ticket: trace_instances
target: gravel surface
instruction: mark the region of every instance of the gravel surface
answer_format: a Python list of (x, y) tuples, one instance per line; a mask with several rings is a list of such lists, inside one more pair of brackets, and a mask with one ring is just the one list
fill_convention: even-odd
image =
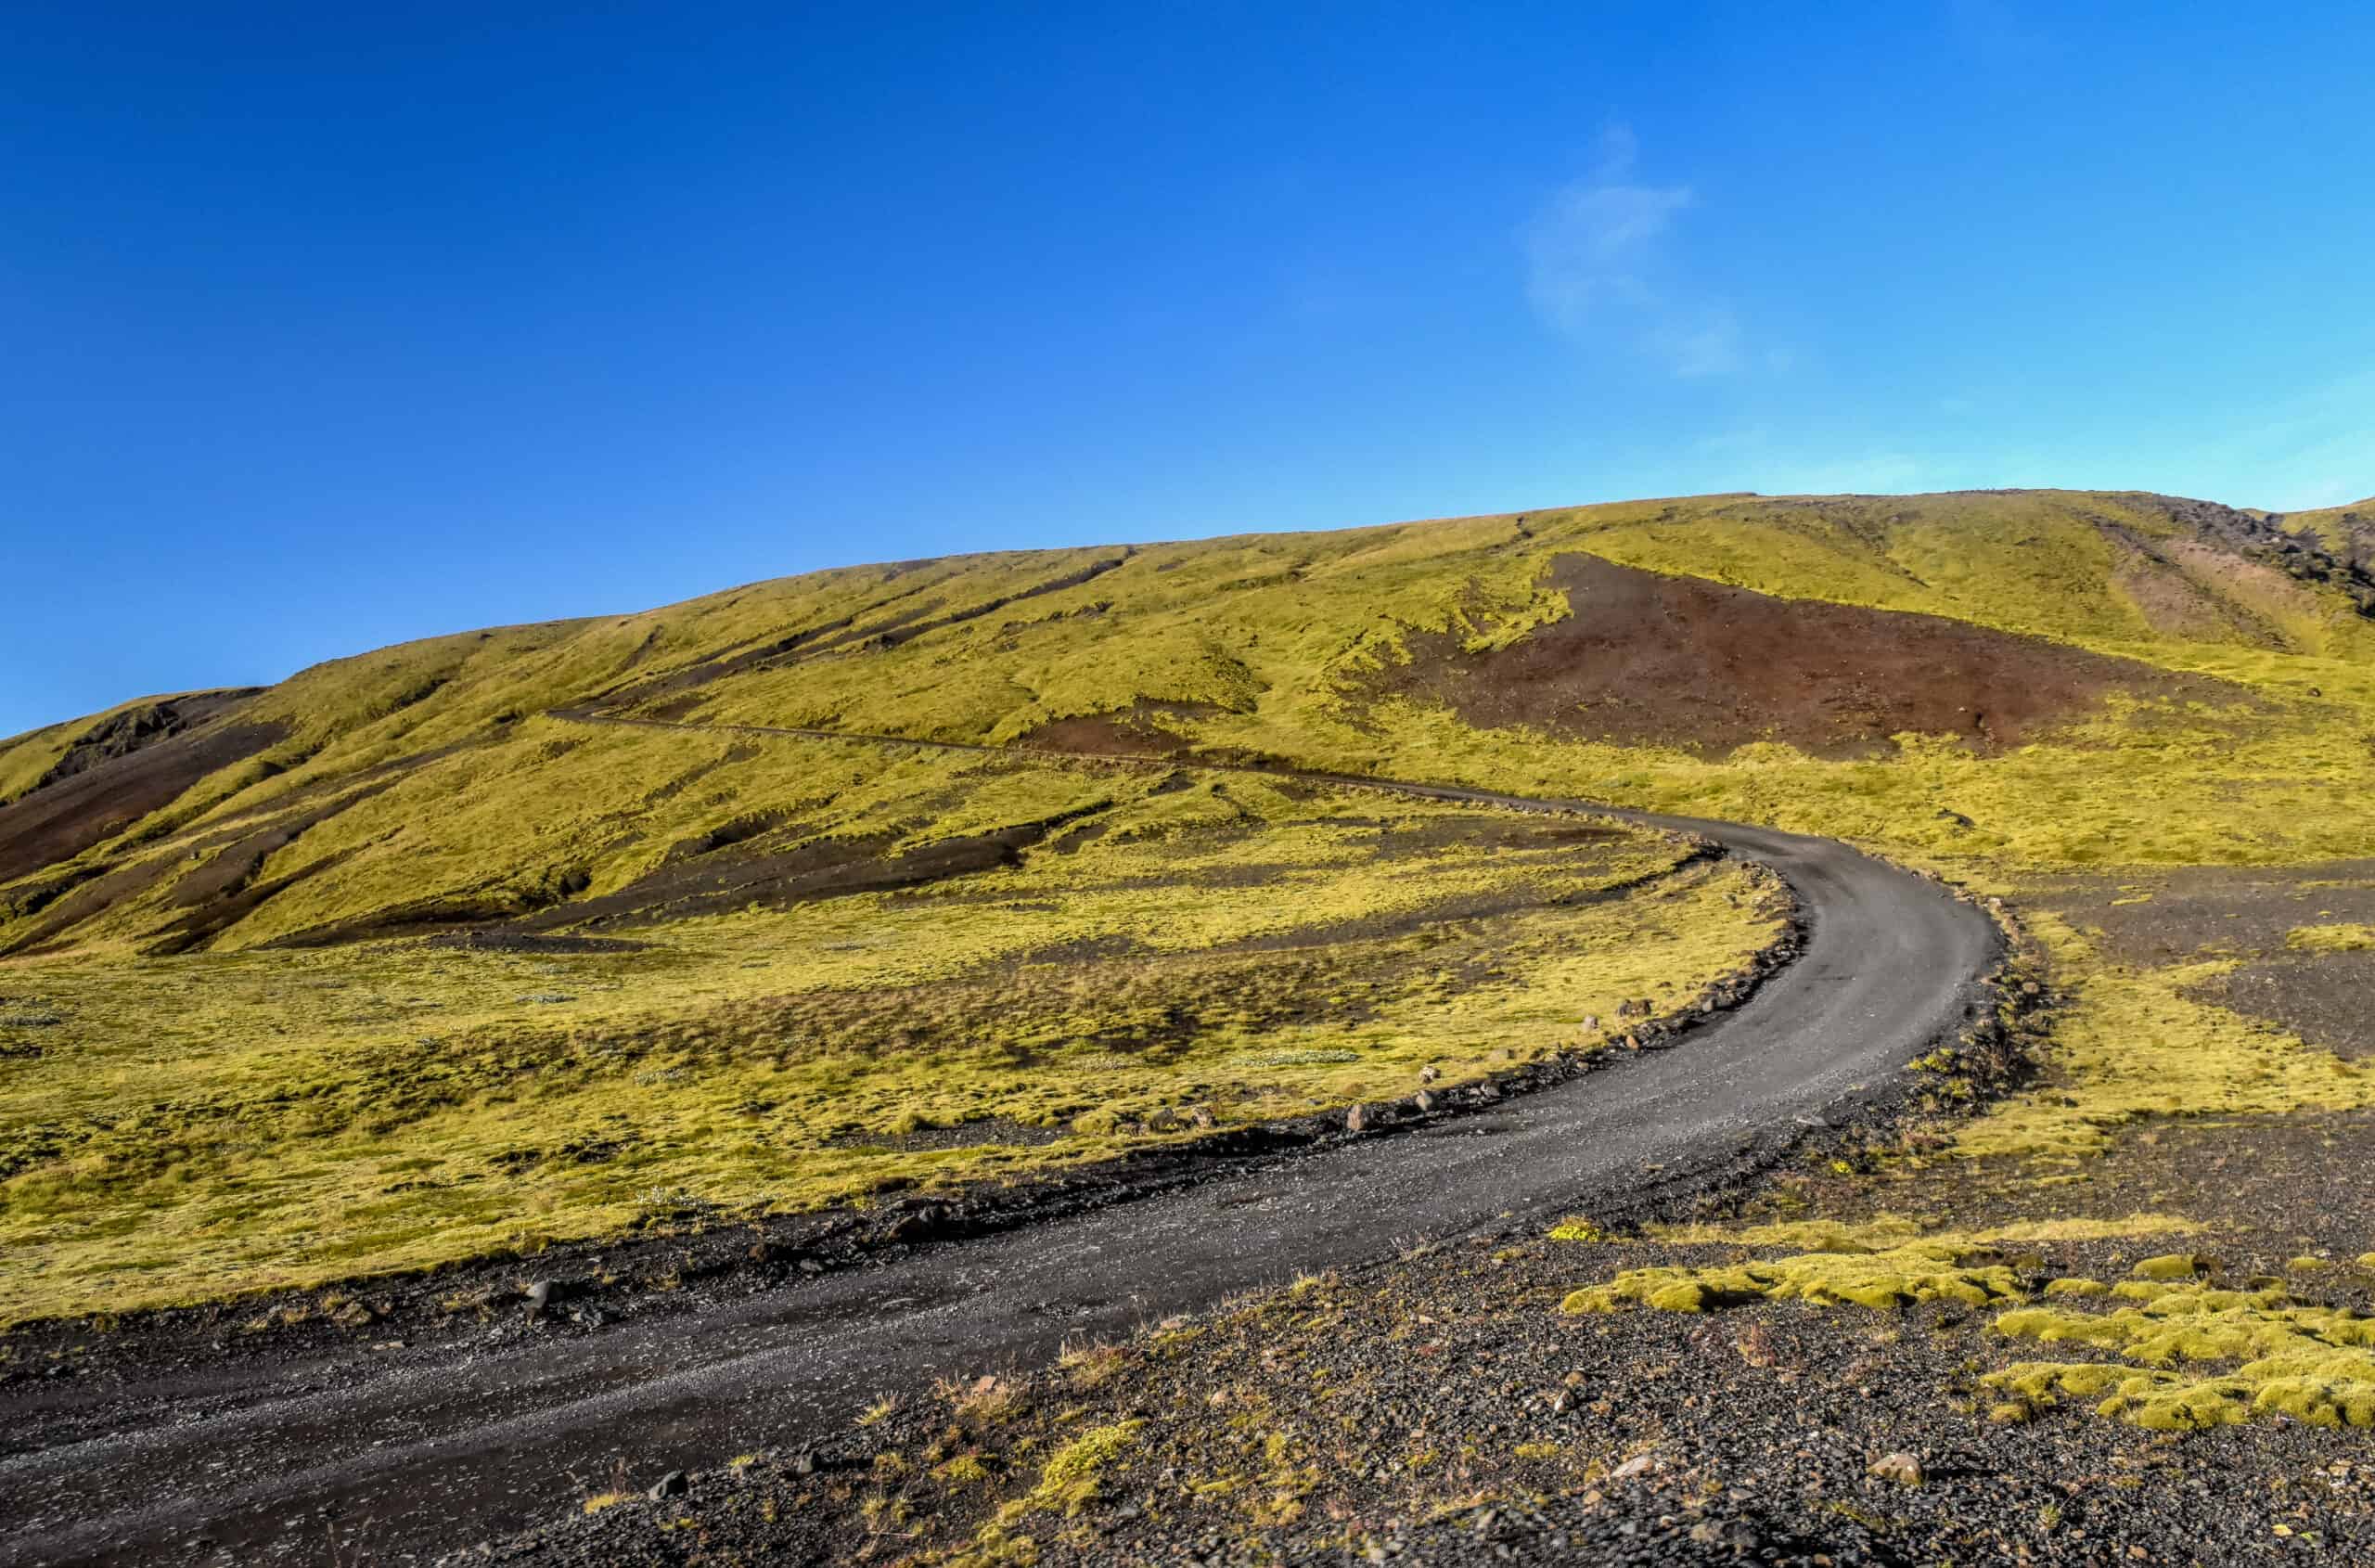
[[(1103, 1353), (986, 1386), (964, 1378), (807, 1452), (767, 1452), (662, 1504), (635, 1499), (466, 1554), (461, 1562), (519, 1564), (805, 1562), (1029, 1560), (1042, 1564), (1410, 1562), (2196, 1563), (2375, 1561), (2375, 1460), (2364, 1433), (2274, 1420), (2181, 1435), (2106, 1420), (2079, 1399), (2014, 1424), (1993, 1420), (1982, 1375), (2038, 1351), (1991, 1331), (1994, 1311), (1940, 1303), (1897, 1311), (1770, 1303), (1703, 1314), (1562, 1315), (1564, 1292), (1649, 1263), (1729, 1263), (1749, 1252), (1716, 1244), (1562, 1243), (1539, 1238), (1515, 1244), (1464, 1244), (1281, 1290), (1222, 1311), (1152, 1328)], [(2185, 1126), (2123, 1135), (2079, 1206), (2125, 1216), (2150, 1202), (2213, 1227), (2181, 1244), (2214, 1251), (2227, 1278), (2278, 1271), (2304, 1245), (2346, 1261), (2375, 1240), (2375, 1194), (2320, 1170), (2363, 1171), (2375, 1156), (2375, 1115), (2356, 1113)], [(1958, 1162), (1918, 1174), (1961, 1227), (2033, 1218), (2045, 1201), (2008, 1169)], [(2114, 1279), (2176, 1243), (2164, 1236), (2036, 1245), (2023, 1274)], [(1128, 1435), (1068, 1498), (1044, 1490), (1049, 1459), (1090, 1433)], [(2375, 1274), (2343, 1264), (2303, 1287), (2330, 1305), (2375, 1308)], [(1772, 1189), (1764, 1206), (1794, 1214), (1825, 1178), (1810, 1171)], [(1891, 1456), (1910, 1457), (1915, 1483), (1873, 1472)]]

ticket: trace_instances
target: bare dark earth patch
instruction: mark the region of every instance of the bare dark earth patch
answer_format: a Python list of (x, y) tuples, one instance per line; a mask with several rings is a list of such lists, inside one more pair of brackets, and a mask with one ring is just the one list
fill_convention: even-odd
[(2348, 512), (2341, 519), (2335, 541), (2288, 531), (2280, 515), (2262, 516), (2210, 502), (2153, 495), (2123, 497), (2132, 505), (2159, 513), (2211, 546), (2252, 563), (2278, 571), (2295, 581), (2341, 590), (2361, 615), (2375, 617), (2375, 564), (2370, 564), (2369, 545), (2375, 540), (2375, 524)]
[(0, 954), (46, 950), (75, 926), (178, 875), (165, 904), (183, 912), (148, 932), (150, 956), (186, 953), (203, 946), (278, 893), (336, 864), (344, 855), (320, 859), (269, 880), (260, 880), (264, 862), (314, 828), (392, 787), (409, 774), (462, 748), (450, 746), (379, 765), (353, 775), (304, 783), (262, 806), (243, 813), (227, 828), (195, 836), (182, 852), (151, 855), (128, 864), (79, 867), (48, 880), (22, 884), (0, 899), (0, 919), (47, 914), (40, 923), (0, 948)]
[[(265, 950), (307, 949), (401, 935), (426, 935), (460, 928), (516, 919), (535, 904), (532, 895), (516, 893), (475, 897), (437, 898), (385, 907), (366, 917), (303, 929), (259, 945)], [(326, 861), (302, 869), (289, 880), (327, 868)], [(286, 882), (272, 889), (273, 893), (285, 890)]]
[[(916, 888), (1020, 863), (1021, 853), (1088, 814), (1084, 812), (888, 853), (896, 835), (816, 839), (775, 850), (745, 842), (729, 830), (715, 848), (690, 842), (655, 870), (614, 893), (584, 899), (584, 873), (559, 868), (536, 886), (392, 906), (361, 918), (301, 931), (264, 945), (269, 947), (316, 947), (397, 935), (443, 932), (460, 937), (464, 928), (481, 928), (484, 941), (561, 940), (546, 934), (573, 927), (600, 929), (728, 913), (755, 906), (778, 910), (828, 898)], [(240, 894), (268, 896), (286, 882)]]
[(28, 790), (27, 793), (56, 784), (217, 718), (263, 689), (252, 688), (199, 692), (135, 705), (99, 722), (71, 742), (62, 756)]
[(2286, 1028), (2305, 1041), (2350, 1059), (2375, 1056), (2375, 952), (2292, 955), (2246, 967), (2208, 984), (2191, 988), (2187, 995)]
[(1958, 736), (1982, 751), (2004, 749), (2091, 714), (2110, 693), (2235, 701), (2240, 692), (2215, 681), (1939, 617), (1774, 597), (1697, 579), (1668, 577), (1578, 554), (1555, 559), (1548, 584), (1566, 592), (1573, 613), (1501, 650), (1470, 654), (1451, 634), (1406, 636), (1410, 663), (1383, 672), (1371, 693), (1443, 704), (1477, 727), (1526, 726), (1598, 740), (1669, 745), (1713, 756), (1755, 741), (1783, 741), (1826, 758), (1872, 753), (1900, 732)]
[(2246, 959), (2240, 968), (2189, 990), (2189, 996), (2284, 1028), (2310, 1044), (2349, 1058), (2375, 1055), (2375, 951), (2296, 951), (2288, 943), (2295, 930), (2333, 925), (2375, 925), (2375, 859), (2288, 868), (2194, 868), (2063, 880), (2041, 886), (2024, 898), (2100, 935), (2110, 957), (2126, 963), (2155, 967), (2205, 957)]
[(30, 899), (19, 893), (19, 913), (44, 915), (40, 922), (12, 940), (0, 945), (0, 957), (42, 950), (56, 942), (65, 932), (120, 900), (136, 895), (172, 875), (175, 862), (168, 855), (154, 855), (127, 864), (92, 868), (93, 876), (44, 884)]
[(248, 880), (196, 907), (160, 930), (145, 951), (148, 956), (170, 956), (199, 948), (289, 888), (341, 864), (355, 852), (351, 848), (315, 859), (279, 876), (263, 880), (253, 880), (254, 868), (250, 868)]
[(1164, 724), (1163, 720), (1218, 711), (1203, 705), (1140, 701), (1128, 708), (1103, 713), (1074, 716), (1049, 721), (1025, 733), (1016, 743), (1025, 748), (1085, 755), (1184, 757), (1194, 752), (1192, 740)]
[(265, 861), (317, 826), (393, 787), (403, 777), (401, 770), (390, 769), (357, 790), (283, 817), (230, 842), (174, 884), (167, 901), (185, 912), (157, 932), (148, 951), (153, 955), (179, 954), (199, 948), (290, 886), (344, 860), (346, 854), (322, 858), (278, 877), (259, 880)]
[(2198, 957), (2251, 957), (2283, 953), (2291, 932), (2301, 927), (2332, 923), (2375, 923), (2375, 860), (2355, 860), (2284, 868), (2186, 868), (2041, 881), (2022, 893), (2022, 901), (2047, 908), (2107, 938), (2107, 955), (2121, 962), (2147, 966), (2169, 964)]
[(615, 893), (551, 906), (518, 920), (516, 929), (533, 932), (579, 925), (597, 927), (727, 912), (754, 905), (779, 909), (826, 898), (914, 888), (1020, 863), (1021, 852), (1103, 808), (1097, 807), (980, 834), (948, 839), (890, 855), (891, 836), (815, 840), (787, 849), (753, 852), (729, 831), (724, 844), (677, 856)]
[(500, 930), (473, 930), (438, 934), (427, 939), (424, 945), (435, 949), (555, 956), (565, 955), (615, 954), (648, 950), (648, 944), (633, 940), (567, 935), (544, 935)]
[(158, 737), (104, 741), (70, 773), (53, 772), (41, 786), (0, 810), (0, 883), (25, 877), (103, 842), (171, 802), (207, 775), (244, 760), (286, 738), (286, 727), (276, 724), (242, 724), (210, 713), (206, 718)]
[(853, 1134), (830, 1140), (835, 1146), (871, 1148), (905, 1152), (990, 1146), (1037, 1147), (1054, 1143), (1065, 1136), (1062, 1129), (1033, 1125), (1001, 1117), (982, 1119), (946, 1127), (923, 1127), (901, 1134), (873, 1133)]

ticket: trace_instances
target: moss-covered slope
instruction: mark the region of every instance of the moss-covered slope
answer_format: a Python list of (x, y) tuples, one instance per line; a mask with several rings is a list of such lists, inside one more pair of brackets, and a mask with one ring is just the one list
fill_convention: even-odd
[[(36, 840), (32, 820), (71, 805), (45, 774), (119, 714), (34, 733), (0, 750), (0, 840), (28, 863), (0, 868), (0, 951), (113, 941), (165, 951), (519, 915), (615, 893), (687, 834), (747, 831), (783, 794), (770, 769), (725, 764), (690, 797), (639, 773), (653, 749), (624, 733), (545, 720), (554, 711), (1106, 750), (1172, 751), (1543, 790), (1843, 830), (1944, 855), (2006, 855), (2038, 862), (2264, 859), (2348, 853), (2375, 754), (2375, 621), (2344, 525), (2134, 494), (2014, 491), (1895, 498), (1720, 496), (1172, 545), (1009, 553), (832, 571), (748, 586), (643, 614), (456, 635), (324, 664), (225, 707), (212, 725), (247, 739), (129, 816)], [(132, 798), (102, 769), (82, 785), (119, 804)], [(800, 848), (777, 821), (771, 850)]]

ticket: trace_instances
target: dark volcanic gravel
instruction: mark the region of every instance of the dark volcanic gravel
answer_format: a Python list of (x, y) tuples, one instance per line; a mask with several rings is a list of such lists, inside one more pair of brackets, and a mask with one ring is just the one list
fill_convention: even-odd
[(2316, 954), (2293, 954), (2246, 966), (2208, 983), (2189, 989), (2189, 996), (2279, 1025), (2307, 1041), (2352, 1060), (2375, 1055), (2375, 950)]
[[(662, 1505), (631, 1500), (465, 1556), (502, 1563), (823, 1563), (964, 1557), (1003, 1510), (1027, 1504), (1050, 1454), (1086, 1433), (1140, 1423), (1077, 1502), (1011, 1513), (1006, 1537), (1028, 1535), (1039, 1563), (2233, 1563), (2302, 1556), (2340, 1564), (2375, 1561), (2375, 1457), (2364, 1433), (2272, 1420), (2180, 1436), (2112, 1423), (2077, 1398), (2027, 1423), (1994, 1424), (1978, 1377), (2041, 1350), (1989, 1332), (1995, 1311), (1936, 1304), (1904, 1312), (1769, 1304), (1706, 1314), (1560, 1315), (1567, 1291), (1645, 1264), (1718, 1264), (1790, 1248), (1554, 1241), (1530, 1230), (1302, 1283), (1199, 1318), (1174, 1318), (1105, 1351), (987, 1387), (958, 1381), (806, 1454), (765, 1454)], [(1742, 1221), (1897, 1212), (1961, 1231), (2033, 1218), (2158, 1214), (2210, 1226), (2202, 1236), (2035, 1244), (2026, 1274), (2117, 1279), (2147, 1253), (2200, 1249), (2237, 1281), (2313, 1251), (2342, 1264), (2296, 1287), (2330, 1304), (2375, 1310), (2375, 1274), (2345, 1264), (2375, 1243), (2375, 1112), (2141, 1126), (2121, 1134), (2082, 1187), (2041, 1188), (2017, 1162), (1936, 1162), (1854, 1177), (1815, 1163), (1764, 1189)], [(1925, 1468), (1920, 1485), (1873, 1477), (1871, 1462), (1903, 1451)]]
[[(2076, 1405), (2019, 1428), (1988, 1425), (1972, 1394), (1976, 1373), (2019, 1355), (1985, 1335), (1983, 1316), (1766, 1306), (1702, 1317), (1636, 1311), (1605, 1320), (1562, 1318), (1554, 1308), (1563, 1288), (1620, 1261), (1544, 1243), (1497, 1264), (1481, 1251), (1273, 1298), (1171, 1344), (1158, 1334), (1133, 1343), (1113, 1382), (1083, 1396), (1054, 1375), (1021, 1384), (1025, 1413), (969, 1422), (944, 1402), (882, 1422), (828, 1452), (832, 1468), (803, 1480), (777, 1458), (697, 1483), (687, 1499), (626, 1504), (486, 1553), (503, 1562), (844, 1562), (969, 1541), (1005, 1498), (1028, 1495), (1039, 1461), (1071, 1435), (1137, 1419), (1146, 1422), (1081, 1510), (1027, 1513), (1009, 1531), (1033, 1535), (1042, 1563), (1179, 1562), (1555, 1561), (1589, 1545), (1637, 1549), (1615, 1562), (2235, 1562), (2273, 1549), (2323, 1549), (2330, 1562), (2365, 1562), (2375, 1549), (2361, 1434), (2265, 1424), (2178, 1439), (2118, 1426)], [(1916, 1455), (1928, 1477), (1914, 1487), (1868, 1474), (1873, 1459), (1896, 1451)], [(953, 1486), (933, 1474), (967, 1454), (993, 1479)], [(2105, 1248), (2060, 1253), (2057, 1267), (2109, 1263)]]
[[(1114, 1349), (987, 1387), (960, 1381), (802, 1456), (767, 1454), (663, 1504), (635, 1500), (468, 1555), (468, 1561), (512, 1563), (902, 1562), (971, 1547), (1028, 1535), (1039, 1563), (1499, 1562), (2100, 1563), (2375, 1561), (2375, 1462), (2365, 1433), (2271, 1420), (2183, 1436), (2121, 1425), (2074, 1399), (2023, 1424), (1993, 1423), (1982, 1374), (2040, 1351), (1990, 1332), (1994, 1311), (1937, 1304), (1903, 1312), (1771, 1304), (1706, 1314), (1560, 1315), (1565, 1292), (1644, 1264), (1728, 1262), (1749, 1254), (1732, 1246), (1559, 1242), (1531, 1235), (1445, 1248), (1342, 1277), (1306, 1280), (1212, 1316), (1153, 1326)], [(1958, 1162), (1864, 1182), (1812, 1172), (1769, 1189), (1763, 1217), (1927, 1198), (1960, 1229), (2060, 1212), (2182, 1215), (2213, 1227), (2206, 1235), (2037, 1244), (2025, 1273), (2118, 1279), (2140, 1257), (2181, 1247), (2215, 1253), (2229, 1279), (2273, 1271), (2303, 1249), (2348, 1260), (2375, 1240), (2375, 1196), (2349, 1176), (2375, 1159), (2375, 1114), (2348, 1114), (2155, 1128), (2123, 1136), (2086, 1188), (2040, 1190), (2013, 1167)], [(1085, 1434), (1119, 1429), (1130, 1436), (1072, 1503), (1030, 1504), (1050, 1455)], [(2335, 1305), (2375, 1307), (2375, 1274), (2342, 1266), (2301, 1287)], [(1875, 1459), (1910, 1453), (1926, 1472), (1917, 1486), (1868, 1473)]]
[(2138, 965), (2167, 964), (2199, 957), (2241, 957), (2283, 953), (2289, 932), (2297, 927), (2336, 922), (2375, 923), (2375, 859), (2277, 868), (2228, 868), (2141, 871), (2112, 878), (2057, 879), (2023, 890), (2019, 904), (2053, 910), (2079, 926), (2102, 932), (2108, 958)]

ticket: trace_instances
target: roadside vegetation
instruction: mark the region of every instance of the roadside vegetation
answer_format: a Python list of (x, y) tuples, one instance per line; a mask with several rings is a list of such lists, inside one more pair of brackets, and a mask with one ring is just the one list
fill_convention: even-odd
[[(853, 778), (806, 741), (769, 741), (732, 765), (711, 737), (604, 730), (605, 766), (567, 775), (522, 741), (525, 779), (488, 765), (443, 813), (383, 795), (341, 825), (364, 847), (236, 948), (148, 959), (100, 948), (0, 968), (0, 1242), (10, 1253), (0, 1317), (108, 1312), (384, 1273), (660, 1224), (713, 1223), (1110, 1158), (1133, 1148), (1444, 1085), (1621, 1037), (1617, 1010), (1672, 1011), (1777, 937), (1785, 906), (1753, 877), (1673, 840), (1590, 823), (1240, 778), (931, 753)], [(777, 798), (828, 813), (833, 830), (877, 846), (862, 869), (1017, 822), (1071, 819), (1025, 855), (914, 886), (667, 918), (631, 906), (597, 936), (404, 937), (285, 949), (269, 942), (409, 880), (415, 897), (469, 874), (532, 790), (572, 777), (630, 803), (702, 766), (782, 766), (806, 765)], [(668, 809), (551, 824), (596, 872), (591, 897), (668, 860), (652, 833)], [(401, 824), (400, 853), (368, 854)]]

